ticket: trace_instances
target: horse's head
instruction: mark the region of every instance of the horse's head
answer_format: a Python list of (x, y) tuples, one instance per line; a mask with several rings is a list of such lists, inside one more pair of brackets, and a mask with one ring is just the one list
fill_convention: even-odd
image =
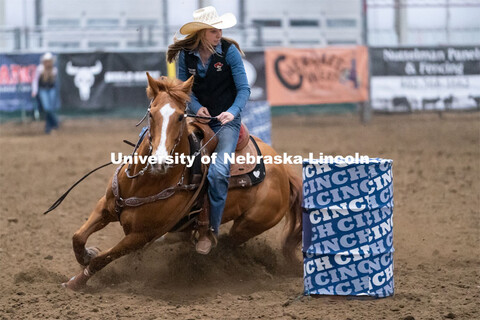
[(150, 128), (150, 141), (152, 149), (152, 155), (157, 156), (157, 164), (152, 167), (155, 172), (165, 172), (167, 168), (166, 161), (168, 157), (174, 155), (175, 149), (181, 139), (186, 123), (185, 115), (186, 103), (190, 100), (189, 96), (192, 89), (193, 81), (193, 76), (185, 82), (179, 80), (162, 77), (158, 80), (154, 79), (147, 73), (148, 82), (147, 95), (152, 101), (150, 107), (148, 119)]

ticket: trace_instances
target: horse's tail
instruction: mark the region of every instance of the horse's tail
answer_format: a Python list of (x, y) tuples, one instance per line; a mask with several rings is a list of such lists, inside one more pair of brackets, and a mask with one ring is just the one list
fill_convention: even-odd
[(296, 257), (295, 252), (302, 240), (302, 182), (300, 178), (292, 172), (291, 168), (287, 168), (288, 172), (290, 192), (289, 197), (289, 209), (286, 218), (285, 229), (284, 231), (283, 254), (288, 260), (295, 261)]

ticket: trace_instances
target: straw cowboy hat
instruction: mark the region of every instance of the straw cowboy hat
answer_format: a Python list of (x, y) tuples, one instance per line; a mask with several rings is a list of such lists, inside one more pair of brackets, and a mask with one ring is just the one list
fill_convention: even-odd
[(211, 6), (208, 6), (194, 11), (193, 16), (195, 21), (184, 24), (180, 29), (180, 33), (184, 35), (188, 35), (200, 30), (208, 28), (224, 29), (232, 27), (237, 23), (235, 16), (231, 13), (227, 13), (219, 16), (215, 8)]

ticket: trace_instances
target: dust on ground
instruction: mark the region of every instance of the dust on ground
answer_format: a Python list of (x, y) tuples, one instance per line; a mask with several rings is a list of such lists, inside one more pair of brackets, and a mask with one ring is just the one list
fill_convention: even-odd
[[(198, 256), (189, 243), (169, 240), (157, 242), (142, 250), (113, 262), (92, 278), (86, 291), (81, 293), (67, 291), (59, 285), (80, 271), (71, 247), (71, 236), (83, 223), (97, 200), (104, 192), (114, 166), (103, 169), (78, 186), (57, 210), (45, 216), (41, 213), (75, 181), (93, 168), (110, 160), (110, 152), (130, 152), (132, 148), (122, 143), (123, 138), (135, 142), (138, 136), (135, 120), (79, 119), (64, 119), (61, 130), (54, 136), (44, 136), (42, 123), (19, 124), (9, 123), (0, 125), (0, 288), (0, 319), (251, 319), (478, 319), (480, 298), (479, 270), (480, 172), (480, 113), (453, 114), (424, 114), (376, 116), (368, 126), (362, 125), (354, 115), (332, 116), (283, 116), (272, 119), (273, 146), (278, 152), (306, 156), (309, 152), (336, 155), (358, 154), (394, 159), (394, 262), (395, 296), (386, 299), (366, 300), (303, 297), (302, 265), (288, 266), (279, 253), (281, 224), (238, 248), (232, 248), (225, 240), (208, 256)], [(120, 240), (123, 234), (117, 222), (90, 237), (88, 245), (108, 248)]]

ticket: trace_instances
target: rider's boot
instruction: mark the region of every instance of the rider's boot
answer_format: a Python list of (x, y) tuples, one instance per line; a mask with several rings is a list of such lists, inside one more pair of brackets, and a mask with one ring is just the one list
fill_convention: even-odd
[(215, 247), (217, 243), (217, 240), (215, 235), (209, 227), (210, 221), (209, 222), (210, 210), (210, 205), (207, 193), (205, 195), (202, 211), (201, 211), (197, 222), (199, 237), (196, 244), (195, 248), (197, 253), (201, 254), (206, 255), (211, 251), (212, 247)]

